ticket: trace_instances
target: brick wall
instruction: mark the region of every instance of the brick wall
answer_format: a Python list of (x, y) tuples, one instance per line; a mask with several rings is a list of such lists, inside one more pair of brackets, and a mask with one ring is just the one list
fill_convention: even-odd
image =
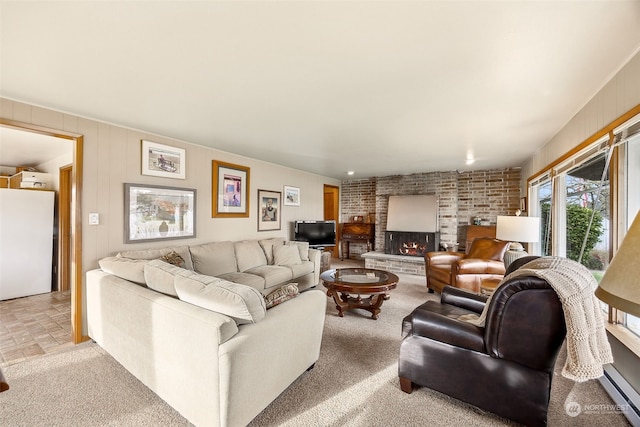
[[(520, 193), (520, 169), (507, 169), (465, 172), (436, 172), (397, 176), (378, 177), (366, 180), (343, 181), (341, 185), (341, 222), (348, 222), (353, 215), (375, 214), (376, 236), (374, 251), (384, 251), (384, 234), (386, 230), (388, 203), (388, 197), (394, 195), (419, 195), (434, 194), (438, 196), (438, 214), (440, 241), (450, 243), (459, 242), (458, 232), (459, 226), (469, 224), (472, 218), (477, 215), (495, 225), (497, 215), (513, 214), (519, 205)], [(357, 258), (366, 251), (366, 245), (350, 245), (350, 258)]]
[(341, 188), (340, 200), (341, 210), (341, 223), (348, 222), (354, 216), (363, 216), (372, 215), (371, 221), (375, 221), (376, 205), (376, 199), (375, 195), (376, 189), (376, 178), (372, 178), (365, 180), (360, 180), (346, 181), (349, 183), (346, 187), (343, 182)]

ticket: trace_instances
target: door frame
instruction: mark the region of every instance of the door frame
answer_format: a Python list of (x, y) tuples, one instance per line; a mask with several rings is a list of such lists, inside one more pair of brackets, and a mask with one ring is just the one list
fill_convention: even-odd
[(88, 340), (88, 336), (82, 336), (82, 329), (83, 309), (82, 305), (83, 297), (82, 242), (82, 221), (81, 204), (83, 168), (83, 135), (7, 119), (0, 118), (0, 126), (36, 133), (59, 138), (70, 140), (73, 146), (73, 157), (71, 179), (71, 260), (71, 315), (72, 341), (76, 344)]
[(339, 258), (340, 256), (341, 237), (340, 216), (340, 187), (334, 185), (324, 184), (323, 189), (323, 201), (324, 199), (324, 194), (328, 193), (332, 194), (334, 199), (333, 210), (332, 215), (335, 217), (331, 218), (326, 218), (325, 207), (323, 206), (324, 219), (327, 220), (328, 219), (336, 221), (336, 244), (332, 251), (332, 258)]
[(66, 291), (70, 290), (71, 276), (71, 238), (72, 234), (71, 229), (71, 205), (72, 189), (71, 180), (73, 172), (73, 165), (67, 165), (59, 168), (59, 184), (58, 207), (58, 267), (57, 271), (58, 287), (58, 291)]

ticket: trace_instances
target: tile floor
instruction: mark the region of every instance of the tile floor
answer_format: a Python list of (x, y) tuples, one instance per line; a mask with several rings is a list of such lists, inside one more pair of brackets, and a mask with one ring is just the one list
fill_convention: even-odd
[(72, 346), (71, 331), (71, 291), (56, 292), (8, 300), (0, 302), (0, 364), (13, 364), (27, 359), (54, 352), (66, 347)]

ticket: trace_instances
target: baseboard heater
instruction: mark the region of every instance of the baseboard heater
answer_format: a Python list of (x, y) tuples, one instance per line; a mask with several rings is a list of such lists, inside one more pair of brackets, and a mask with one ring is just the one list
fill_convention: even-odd
[(612, 365), (606, 365), (604, 368), (604, 374), (599, 380), (616, 405), (618, 405), (620, 410), (634, 427), (640, 427), (640, 396)]

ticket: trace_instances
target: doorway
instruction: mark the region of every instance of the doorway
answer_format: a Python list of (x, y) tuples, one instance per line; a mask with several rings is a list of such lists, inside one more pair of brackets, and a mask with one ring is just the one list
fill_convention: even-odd
[(68, 189), (67, 195), (68, 199), (66, 203), (69, 211), (69, 237), (68, 241), (69, 245), (67, 252), (69, 256), (68, 265), (70, 265), (68, 279), (68, 283), (71, 290), (71, 336), (73, 343), (77, 344), (89, 338), (82, 335), (82, 303), (83, 299), (82, 290), (82, 226), (81, 205), (82, 181), (83, 136), (82, 135), (11, 120), (0, 118), (0, 126), (14, 129), (68, 140), (72, 142), (73, 150), (71, 170), (67, 172), (69, 181), (66, 185)]
[(336, 245), (331, 250), (332, 254), (332, 258), (339, 258), (339, 251), (341, 238), (339, 214), (339, 206), (340, 194), (339, 187), (325, 184), (324, 187), (324, 201), (323, 205), (324, 215), (324, 220), (336, 220)]

